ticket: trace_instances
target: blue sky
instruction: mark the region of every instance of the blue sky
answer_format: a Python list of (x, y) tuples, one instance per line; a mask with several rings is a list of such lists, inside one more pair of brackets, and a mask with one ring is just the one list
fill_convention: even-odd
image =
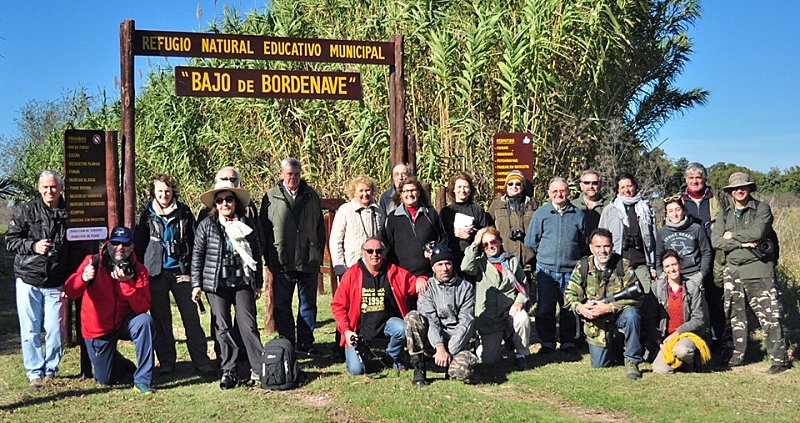
[[(800, 3), (795, 0), (774, 0), (759, 2), (748, 0), (710, 0), (703, 2), (703, 16), (689, 32), (695, 44), (691, 62), (677, 82), (682, 88), (703, 87), (711, 92), (708, 104), (675, 117), (662, 128), (653, 144), (662, 147), (673, 160), (683, 157), (709, 165), (721, 161), (734, 163), (762, 171), (777, 167), (782, 170), (800, 163), (794, 150), (800, 146), (800, 32), (796, 28), (800, 19)], [(181, 31), (199, 31), (214, 17), (222, 13), (224, 1), (173, 0), (39, 1), (3, 0), (0, 6), (0, 136), (12, 137), (16, 130), (13, 121), (28, 100), (58, 100), (63, 93), (83, 86), (91, 95), (106, 90), (110, 96), (119, 97), (113, 82), (119, 74), (119, 24), (125, 19), (135, 19), (137, 29)], [(228, 1), (242, 11), (264, 6), (264, 0)], [(148, 58), (138, 57), (135, 64), (146, 73)], [(182, 64), (182, 58), (171, 58), (170, 65)], [(202, 18), (197, 18), (198, 4), (202, 10)], [(136, 72), (137, 86), (143, 81)]]

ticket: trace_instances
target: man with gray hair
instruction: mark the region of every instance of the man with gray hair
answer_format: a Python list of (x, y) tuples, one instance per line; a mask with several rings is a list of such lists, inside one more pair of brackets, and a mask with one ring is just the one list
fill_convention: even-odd
[[(6, 244), (8, 251), (16, 253), (14, 265), (16, 300), (19, 320), (23, 362), (31, 391), (40, 388), (55, 377), (62, 355), (64, 300), (62, 295), (65, 281), (70, 273), (70, 245), (66, 238), (66, 204), (61, 195), (64, 189), (63, 179), (57, 171), (45, 170), (38, 177), (37, 184), (40, 198), (17, 207), (9, 224), (6, 236)], [(45, 331), (44, 349), (40, 336)]]
[(407, 177), (410, 176), (408, 164), (400, 163), (393, 167), (392, 172), (392, 182), (388, 190), (381, 194), (379, 201), (379, 207), (384, 210), (384, 211), (387, 216), (400, 205), (394, 203), (392, 199), (396, 190), (400, 188)]
[(535, 325), (541, 344), (540, 354), (548, 354), (556, 349), (556, 304), (560, 306), (559, 329), (560, 349), (571, 354), (577, 351), (576, 342), (580, 337), (577, 318), (575, 314), (564, 308), (564, 294), (573, 270), (586, 248), (584, 213), (568, 201), (569, 189), (566, 180), (560, 177), (555, 177), (550, 180), (548, 192), (550, 201), (535, 211), (525, 238), (525, 246), (536, 254), (536, 275), (538, 304), (536, 312)]
[[(296, 158), (287, 158), (281, 161), (281, 181), (264, 195), (261, 206), (261, 220), (267, 247), (264, 253), (266, 263), (273, 275), (274, 311), (273, 315), (278, 333), (293, 342), (298, 353), (308, 356), (320, 356), (320, 352), (313, 346), (317, 312), (317, 284), (326, 238), (326, 231), (323, 219), (321, 201), (318, 195), (301, 177), (301, 163)], [(298, 287), (299, 304), (296, 325), (292, 312), (292, 302), (295, 286)]]

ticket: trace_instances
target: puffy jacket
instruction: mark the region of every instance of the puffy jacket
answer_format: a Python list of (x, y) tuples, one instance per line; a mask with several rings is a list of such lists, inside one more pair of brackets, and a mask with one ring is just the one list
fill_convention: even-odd
[[(14, 274), (26, 283), (38, 287), (57, 287), (63, 285), (71, 270), (70, 263), (70, 243), (66, 239), (66, 224), (67, 214), (64, 200), (60, 199), (57, 209), (49, 209), (40, 198), (17, 207), (9, 224), (6, 236), (6, 246), (8, 251), (16, 253), (14, 264)], [(50, 252), (57, 252), (58, 261), (48, 260), (47, 256), (34, 253), (34, 244), (43, 239), (50, 239), (56, 247), (51, 247)]]
[[(149, 201), (141, 214), (134, 233), (134, 250), (137, 256), (142, 258), (145, 266), (148, 270), (150, 276), (156, 276), (160, 274), (166, 258), (164, 242), (164, 219), (156, 215), (152, 207), (152, 201)], [(183, 203), (177, 201), (177, 209), (166, 218), (167, 224), (171, 230), (172, 235), (171, 239), (177, 247), (179, 255), (177, 259), (179, 265), (180, 274), (188, 275), (190, 270), (192, 253), (194, 244), (194, 233), (195, 221), (191, 209)]]
[[(362, 300), (363, 277), (364, 273), (359, 262), (349, 268), (343, 276), (330, 305), (333, 317), (336, 322), (336, 327), (341, 335), (340, 345), (345, 347), (346, 341), (344, 334), (348, 330), (357, 332), (361, 312)], [(407, 297), (416, 297), (416, 277), (404, 269), (391, 263), (385, 263), (383, 271), (385, 271), (392, 290), (392, 294), (403, 319), (407, 313), (406, 302)]]
[(318, 273), (321, 265), (326, 238), (326, 231), (323, 220), (321, 202), (319, 196), (305, 181), (301, 179), (295, 204), (292, 208), (284, 195), (285, 190), (282, 181), (264, 195), (261, 206), (260, 215), (267, 249), (264, 253), (267, 264), (272, 272), (300, 271), (306, 273)]
[(151, 303), (151, 297), (147, 269), (137, 261), (134, 252), (129, 258), (135, 269), (134, 276), (130, 281), (119, 281), (112, 278), (109, 270), (110, 260), (106, 253), (108, 242), (101, 247), (100, 262), (95, 272), (95, 279), (87, 283), (82, 280), (83, 270), (91, 263), (93, 255), (86, 256), (76, 271), (67, 280), (65, 286), (65, 292), (68, 297), (74, 299), (82, 299), (81, 312), (81, 331), (84, 338), (89, 339), (99, 338), (109, 334), (119, 329), (124, 319), (130, 314), (138, 314), (145, 313), (149, 310)]
[(354, 199), (338, 207), (331, 229), (330, 242), (331, 261), (334, 266), (353, 266), (361, 257), (361, 247), (368, 237), (380, 237), (385, 223), (386, 217), (382, 209), (373, 202), (367, 207), (363, 207), (357, 200)]
[(536, 202), (530, 197), (525, 198), (522, 213), (512, 212), (509, 206), (507, 194), (504, 194), (495, 198), (489, 207), (488, 212), (493, 219), (495, 226), (498, 230), (503, 241), (505, 250), (511, 253), (518, 258), (526, 270), (532, 270), (528, 268), (533, 265), (535, 258), (534, 253), (525, 246), (523, 240), (510, 240), (510, 234), (512, 230), (519, 229), (524, 233), (527, 229), (529, 225), (537, 206)]
[[(218, 214), (209, 214), (197, 227), (195, 233), (195, 242), (192, 255), (191, 276), (192, 287), (201, 287), (204, 292), (217, 292), (218, 286), (221, 276), (221, 271), (224, 249), (224, 230), (218, 220)], [(253, 221), (246, 216), (237, 218), (255, 230), (245, 237), (250, 246), (257, 268), (251, 281), (251, 289), (261, 289), (263, 285), (263, 277), (258, 238)]]

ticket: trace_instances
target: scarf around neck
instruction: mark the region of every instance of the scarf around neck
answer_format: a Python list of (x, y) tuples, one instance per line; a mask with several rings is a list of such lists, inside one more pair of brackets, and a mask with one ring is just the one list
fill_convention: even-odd
[(635, 211), (638, 219), (648, 225), (651, 224), (651, 216), (648, 208), (642, 199), (640, 194), (637, 193), (637, 195), (633, 197), (625, 197), (618, 195), (612, 205), (618, 212), (625, 227), (631, 227), (625, 207), (627, 205), (634, 205)]
[(173, 197), (170, 204), (163, 209), (156, 199), (152, 199), (151, 205), (154, 212), (157, 216), (167, 217), (173, 213), (177, 208), (177, 200)]

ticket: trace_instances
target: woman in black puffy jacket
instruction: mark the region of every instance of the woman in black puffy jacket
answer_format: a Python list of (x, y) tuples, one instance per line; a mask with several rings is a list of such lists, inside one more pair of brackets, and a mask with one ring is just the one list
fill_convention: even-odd
[[(250, 194), (247, 190), (234, 187), (229, 181), (220, 181), (213, 189), (201, 195), (201, 201), (212, 210), (196, 228), (191, 270), (192, 298), (196, 301), (202, 291), (206, 291), (215, 320), (216, 336), (220, 349), (220, 366), (223, 372), (220, 388), (227, 389), (237, 385), (235, 362), (239, 350), (230, 333), (233, 328), (231, 310), (233, 305), (237, 325), (246, 349), (252, 373), (259, 368), (262, 346), (257, 326), (255, 301), (261, 296), (263, 281), (260, 250), (254, 222), (245, 215), (244, 205), (249, 204)], [(251, 373), (256, 380), (257, 374)]]

